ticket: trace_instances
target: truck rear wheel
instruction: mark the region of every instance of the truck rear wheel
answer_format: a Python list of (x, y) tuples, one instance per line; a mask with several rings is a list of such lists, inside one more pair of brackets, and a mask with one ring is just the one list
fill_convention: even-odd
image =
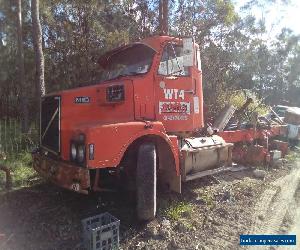
[(156, 154), (155, 145), (151, 143), (143, 144), (139, 147), (137, 161), (136, 177), (136, 181), (137, 189), (136, 188), (137, 196), (137, 215), (139, 220), (150, 220), (154, 218), (156, 214), (156, 187), (157, 183), (156, 170)]

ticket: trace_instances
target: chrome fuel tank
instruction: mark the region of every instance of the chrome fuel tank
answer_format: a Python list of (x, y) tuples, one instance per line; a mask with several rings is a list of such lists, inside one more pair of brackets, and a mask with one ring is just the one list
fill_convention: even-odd
[(196, 173), (220, 167), (231, 165), (232, 161), (232, 150), (233, 144), (227, 143), (220, 136), (214, 135), (210, 137), (187, 138), (183, 140), (180, 151), (181, 168), (182, 180), (184, 181), (186, 180), (186, 176), (195, 174)]

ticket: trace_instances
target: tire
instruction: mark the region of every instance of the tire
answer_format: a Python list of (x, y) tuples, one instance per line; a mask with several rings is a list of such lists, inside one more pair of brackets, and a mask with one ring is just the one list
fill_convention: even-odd
[(137, 211), (137, 216), (139, 220), (145, 221), (150, 220), (155, 218), (156, 212), (156, 188), (157, 184), (156, 169), (156, 152), (154, 144), (148, 143), (150, 144), (143, 144), (139, 147), (138, 151), (137, 164), (136, 175)]

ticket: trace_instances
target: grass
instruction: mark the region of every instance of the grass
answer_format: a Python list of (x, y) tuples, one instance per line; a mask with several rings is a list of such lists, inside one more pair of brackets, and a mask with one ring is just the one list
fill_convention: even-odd
[[(36, 176), (36, 172), (32, 169), (32, 161), (31, 154), (28, 152), (37, 145), (38, 139), (38, 130), (36, 125), (33, 121), (27, 133), (22, 133), (21, 128), (21, 121), (16, 119), (10, 118), (2, 118), (0, 121), (0, 163), (4, 165), (10, 169), (12, 178), (12, 187), (16, 188), (29, 185), (30, 180)], [(0, 191), (4, 189), (6, 180), (5, 179), (5, 173), (2, 171), (0, 171)]]
[[(6, 166), (10, 169), (12, 177), (12, 186), (13, 188), (17, 188), (27, 186), (29, 186), (30, 180), (38, 175), (36, 174), (35, 170), (32, 167), (32, 161), (31, 154), (26, 152), (24, 152), (16, 155), (10, 156), (6, 159), (2, 159), (1, 158), (0, 163)], [(0, 191), (4, 191), (5, 183), (5, 173), (2, 171), (0, 171)]]
[(172, 201), (168, 202), (166, 201), (161, 203), (163, 203), (160, 213), (164, 216), (171, 220), (176, 221), (177, 221), (183, 217), (183, 215), (188, 215), (192, 213), (193, 209), (193, 205), (185, 201)]
[(216, 205), (214, 196), (212, 192), (208, 192), (207, 190), (203, 192), (199, 195), (199, 198), (207, 205), (207, 207), (211, 209), (215, 207)]
[(288, 163), (295, 163), (299, 158), (299, 152), (294, 151), (290, 151), (285, 157), (285, 159), (286, 159)]
[[(0, 155), (3, 151), (8, 155), (12, 155), (21, 154), (24, 152), (28, 152), (36, 146), (39, 140), (39, 136), (38, 127), (36, 123), (32, 122), (27, 133), (23, 133), (21, 129), (21, 121), (16, 119), (10, 118), (2, 118), (0, 121)], [(15, 159), (15, 156), (12, 156), (11, 159)], [(1, 154), (0, 159), (1, 161)]]

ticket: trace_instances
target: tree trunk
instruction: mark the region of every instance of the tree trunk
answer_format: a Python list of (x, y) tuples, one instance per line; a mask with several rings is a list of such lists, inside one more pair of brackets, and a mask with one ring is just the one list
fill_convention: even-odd
[(169, 22), (168, 23), (169, 16), (169, 1), (167, 0), (163, 0), (163, 33), (164, 35), (168, 35), (169, 33), (169, 26), (168, 28)]
[(4, 171), (6, 175), (6, 189), (11, 189), (12, 185), (12, 180), (11, 176), (10, 171), (6, 166), (0, 164), (0, 170)]
[(31, 10), (32, 26), (33, 42), (35, 54), (36, 74), (36, 86), (37, 92), (36, 101), (39, 108), (40, 98), (45, 95), (46, 89), (45, 90), (44, 71), (44, 58), (43, 54), (42, 35), (42, 31), (40, 22), (39, 17), (39, 0), (31, 0)]
[(168, 12), (169, 1), (167, 0), (160, 0), (159, 5), (159, 29), (160, 35), (168, 35), (169, 27), (168, 29), (168, 24), (169, 10)]
[(163, 9), (162, 5), (163, 7), (162, 2), (164, 0), (159, 0), (159, 29), (158, 27), (160, 35), (162, 32), (162, 23), (163, 13)]
[(27, 88), (25, 78), (24, 57), (23, 41), (22, 18), (22, 9), (21, 0), (17, 0), (17, 26), (18, 48), (18, 60), (19, 70), (18, 68), (19, 74), (19, 81), (21, 92), (21, 101), (22, 123), (22, 132), (27, 132), (29, 128), (29, 124), (28, 101)]

